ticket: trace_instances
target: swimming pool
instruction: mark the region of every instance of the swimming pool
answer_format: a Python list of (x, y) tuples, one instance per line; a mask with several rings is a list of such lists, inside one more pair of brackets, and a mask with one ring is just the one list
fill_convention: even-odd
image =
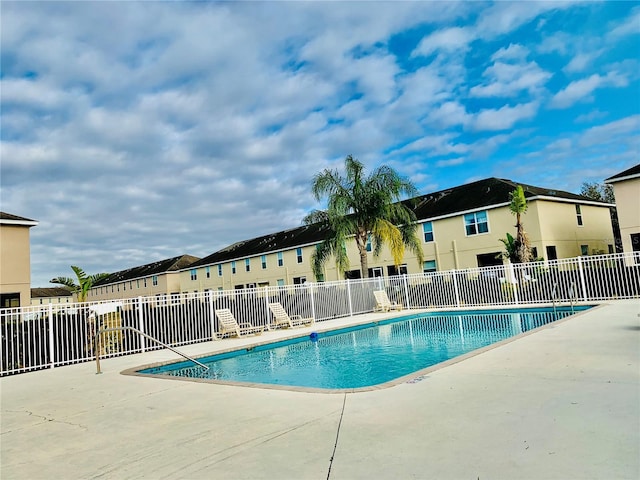
[(207, 370), (186, 361), (137, 370), (136, 374), (164, 376), (246, 384), (259, 384), (318, 389), (356, 389), (380, 385), (560, 319), (591, 307), (582, 306), (570, 308), (536, 308), (509, 310), (440, 312), (416, 314), (327, 332), (315, 333), (301, 337), (215, 355), (197, 359), (211, 368)]

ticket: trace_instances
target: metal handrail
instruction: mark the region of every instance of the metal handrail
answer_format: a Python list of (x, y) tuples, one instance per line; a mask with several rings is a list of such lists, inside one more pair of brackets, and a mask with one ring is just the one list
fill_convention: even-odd
[(119, 327), (114, 327), (103, 329), (99, 329), (94, 337), (94, 346), (95, 350), (97, 374), (101, 374), (100, 363), (100, 334), (108, 332), (126, 330), (131, 330), (138, 333), (143, 336), (172, 351), (186, 359), (193, 362), (199, 366), (208, 370), (209, 367), (183, 353), (164, 343), (133, 327), (127, 326), (123, 326)]

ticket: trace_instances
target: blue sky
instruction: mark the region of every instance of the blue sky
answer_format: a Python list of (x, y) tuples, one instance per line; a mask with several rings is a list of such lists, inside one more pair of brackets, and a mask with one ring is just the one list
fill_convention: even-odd
[(306, 212), (319, 206), (310, 194), (311, 177), (322, 169), (339, 167), (348, 153), (361, 160), (370, 170), (385, 163), (413, 181), (422, 194), (491, 176), (578, 193), (583, 182), (598, 182), (640, 162), (640, 2), (17, 2), (1, 2), (1, 210), (40, 221), (31, 231), (32, 286), (47, 286), (53, 276), (71, 276), (70, 264), (77, 264), (90, 273), (115, 271), (186, 253), (202, 257), (234, 242), (299, 225)]

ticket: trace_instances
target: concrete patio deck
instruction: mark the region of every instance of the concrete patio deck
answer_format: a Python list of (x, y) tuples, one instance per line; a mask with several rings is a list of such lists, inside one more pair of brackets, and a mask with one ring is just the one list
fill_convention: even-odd
[[(1, 378), (0, 479), (384, 479), (639, 479), (640, 471), (640, 300), (612, 302), (500, 345), (465, 360), (433, 370), (411, 382), (369, 392), (330, 394), (241, 387), (121, 375), (126, 368), (177, 358), (167, 350), (102, 360), (102, 375), (96, 375), (94, 362)], [(191, 356), (223, 348), (283, 337), (292, 333), (279, 331), (256, 337), (212, 342), (179, 348)], [(371, 319), (370, 315), (325, 324), (333, 326)]]

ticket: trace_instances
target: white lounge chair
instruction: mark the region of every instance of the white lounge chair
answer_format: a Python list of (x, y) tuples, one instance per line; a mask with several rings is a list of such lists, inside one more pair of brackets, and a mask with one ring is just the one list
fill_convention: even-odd
[(215, 313), (220, 325), (220, 330), (217, 334), (221, 337), (227, 335), (240, 337), (240, 336), (248, 334), (255, 334), (260, 335), (263, 331), (263, 326), (255, 326), (248, 322), (238, 323), (230, 309), (217, 309)]
[(282, 327), (289, 328), (287, 327), (306, 326), (314, 323), (314, 317), (303, 318), (299, 315), (290, 316), (279, 302), (275, 302), (273, 303), (269, 303), (269, 307), (272, 313), (274, 318), (271, 324), (274, 328)]
[(373, 291), (376, 302), (376, 305), (373, 311), (380, 311), (401, 310), (403, 309), (403, 305), (399, 303), (392, 303), (389, 299), (386, 290)]

